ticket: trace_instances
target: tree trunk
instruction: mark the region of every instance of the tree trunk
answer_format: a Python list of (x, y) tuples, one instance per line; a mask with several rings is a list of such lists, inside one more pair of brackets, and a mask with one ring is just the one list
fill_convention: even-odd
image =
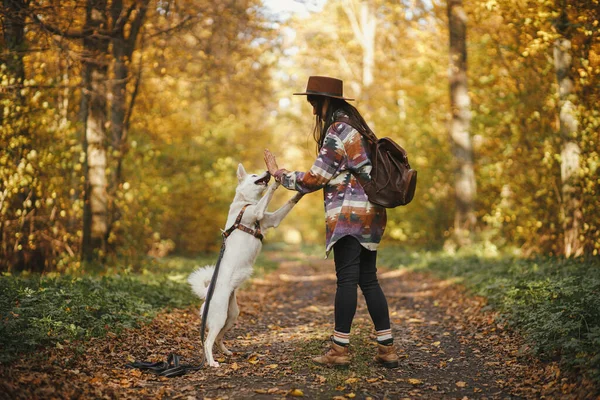
[(560, 110), (559, 114), (560, 126), (560, 133), (562, 141), (561, 156), (562, 209), (563, 213), (564, 253), (566, 257), (583, 255), (583, 246), (579, 238), (583, 215), (581, 209), (582, 203), (580, 197), (578, 172), (580, 167), (580, 149), (577, 139), (578, 123), (573, 102), (575, 96), (573, 92), (574, 84), (570, 76), (572, 63), (571, 50), (571, 41), (568, 35), (568, 23), (564, 1), (560, 4), (562, 14), (556, 26), (557, 30), (561, 35), (554, 43), (554, 60), (557, 78)]
[[(122, 160), (124, 153), (124, 145), (123, 141), (125, 135), (124, 124), (126, 101), (126, 92), (128, 73), (127, 59), (125, 53), (125, 41), (122, 35), (118, 34), (112, 38), (113, 71), (114, 71), (113, 83), (111, 89), (111, 102), (110, 107), (111, 113), (111, 120), (110, 127), (111, 135), (110, 139), (111, 149), (111, 170), (109, 186), (109, 224), (108, 229), (111, 230), (113, 223), (120, 218), (115, 202), (116, 194), (121, 181), (121, 170)], [(121, 1), (115, 1), (113, 5)]]
[(476, 224), (476, 218), (474, 210), (474, 204), (476, 196), (476, 183), (473, 164), (473, 154), (470, 133), (470, 99), (468, 91), (467, 78), (466, 22), (467, 18), (462, 5), (462, 0), (448, 0), (448, 10), (450, 45), (450, 69), (449, 73), (451, 109), (452, 118), (450, 124), (450, 136), (456, 165), (455, 170), (455, 188), (456, 206), (454, 227), (455, 237), (459, 244), (468, 244), (470, 240), (470, 235)]
[[(2, 16), (2, 30), (5, 47), (0, 56), (0, 64), (5, 64), (9, 77), (16, 79), (10, 94), (15, 108), (14, 114), (8, 117), (13, 120), (5, 121), (15, 129), (14, 136), (20, 142), (19, 146), (8, 151), (6, 155), (10, 155), (15, 166), (20, 164), (24, 158), (34, 147), (34, 143), (29, 121), (30, 115), (21, 107), (27, 102), (21, 92), (25, 78), (25, 65), (23, 59), (27, 46), (25, 31), (29, 2), (25, 0), (2, 0), (3, 7), (0, 12)], [(43, 241), (37, 240), (33, 247), (28, 237), (37, 227), (35, 206), (28, 210), (23, 208), (24, 201), (30, 201), (33, 205), (38, 198), (35, 190), (29, 185), (24, 187), (15, 196), (8, 196), (7, 193), (0, 194), (2, 201), (6, 200), (12, 203), (9, 207), (23, 210), (18, 223), (21, 236), (17, 238), (12, 246), (4, 246), (0, 250), (3, 260), (12, 270), (19, 271), (27, 270), (41, 272), (46, 267), (46, 258)], [(4, 236), (4, 226), (8, 227), (8, 222), (0, 217), (0, 236)], [(0, 112), (0, 125), (4, 124), (4, 113)]]
[[(105, 251), (108, 225), (107, 220), (107, 184), (106, 175), (107, 159), (105, 126), (107, 121), (106, 86), (108, 67), (106, 60), (109, 42), (107, 38), (96, 33), (84, 38), (83, 80), (86, 85), (88, 98), (88, 110), (85, 125), (85, 135), (84, 148), (86, 152), (86, 175), (82, 253), (83, 259), (90, 260), (94, 258), (96, 251)], [(106, 0), (88, 0), (86, 12), (86, 28), (97, 30), (106, 27)]]
[(352, 0), (342, 0), (342, 7), (348, 18), (355, 38), (362, 48), (362, 81), (360, 87), (360, 93), (354, 94), (362, 99), (365, 105), (365, 117), (371, 126), (373, 121), (369, 121), (372, 109), (368, 101), (369, 97), (369, 90), (374, 80), (375, 52), (375, 44), (377, 20), (373, 6), (371, 1), (361, 1), (357, 8)]
[[(125, 34), (124, 23), (119, 27), (115, 27), (115, 32), (112, 38), (112, 51), (114, 70), (114, 77), (111, 89), (111, 103), (110, 107), (111, 113), (111, 144), (113, 156), (109, 187), (110, 196), (109, 201), (109, 233), (114, 221), (119, 220), (119, 212), (114, 202), (115, 195), (122, 179), (122, 163), (126, 150), (126, 143), (128, 119), (135, 101), (135, 95), (131, 96), (130, 104), (127, 104), (127, 85), (130, 75), (130, 65), (140, 31), (144, 23), (147, 10), (147, 3), (141, 2), (129, 26), (129, 35)], [(113, 0), (111, 7), (113, 25), (123, 17), (123, 0)]]

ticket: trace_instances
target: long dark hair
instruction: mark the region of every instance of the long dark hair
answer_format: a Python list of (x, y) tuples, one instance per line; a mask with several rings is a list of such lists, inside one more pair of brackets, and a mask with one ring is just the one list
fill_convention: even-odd
[(313, 131), (313, 136), (317, 144), (317, 151), (321, 149), (328, 129), (336, 120), (340, 115), (345, 115), (350, 119), (352, 127), (360, 128), (361, 132), (373, 133), (366, 122), (356, 108), (343, 99), (329, 98), (330, 102), (324, 119), (322, 118), (321, 111), (326, 98), (325, 96), (315, 95), (308, 95), (307, 100), (316, 108), (317, 112), (315, 118), (315, 125)]

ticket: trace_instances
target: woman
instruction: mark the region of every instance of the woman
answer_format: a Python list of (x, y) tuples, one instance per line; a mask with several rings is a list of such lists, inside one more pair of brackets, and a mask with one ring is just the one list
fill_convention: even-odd
[[(326, 223), (326, 247), (327, 255), (333, 248), (337, 280), (337, 287), (335, 299), (335, 327), (330, 348), (325, 355), (313, 359), (316, 363), (334, 366), (345, 366), (349, 364), (348, 350), (350, 329), (357, 305), (357, 286), (361, 287), (371, 317), (376, 328), (378, 350), (375, 361), (389, 368), (398, 367), (398, 359), (393, 343), (387, 302), (376, 276), (376, 250), (384, 231), (386, 222), (386, 212), (384, 208), (370, 203), (356, 176), (369, 180), (371, 165), (367, 154), (368, 142), (355, 127), (364, 132), (370, 132), (369, 127), (356, 109), (346, 101), (354, 100), (343, 97), (343, 81), (329, 77), (311, 76), (308, 81), (306, 92), (294, 95), (306, 95), (316, 117), (314, 135), (319, 151), (316, 161), (308, 172), (292, 172), (278, 168), (275, 157), (265, 149), (265, 160), (268, 170), (283, 187), (305, 194), (324, 188)], [(350, 124), (336, 120), (341, 117), (348, 117)]]

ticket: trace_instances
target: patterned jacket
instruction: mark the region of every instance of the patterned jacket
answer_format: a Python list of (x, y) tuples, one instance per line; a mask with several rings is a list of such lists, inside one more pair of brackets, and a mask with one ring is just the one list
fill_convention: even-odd
[(336, 241), (347, 235), (354, 236), (367, 250), (376, 250), (385, 230), (386, 222), (386, 212), (384, 208), (369, 202), (364, 190), (350, 170), (370, 180), (371, 163), (368, 158), (366, 150), (367, 141), (359, 132), (349, 125), (343, 122), (336, 122), (329, 127), (324, 140), (323, 145), (315, 162), (308, 172), (289, 172), (285, 170), (278, 171), (277, 176), (283, 186), (291, 190), (295, 190), (304, 194), (324, 188), (324, 202), (326, 218), (326, 251), (328, 255)]

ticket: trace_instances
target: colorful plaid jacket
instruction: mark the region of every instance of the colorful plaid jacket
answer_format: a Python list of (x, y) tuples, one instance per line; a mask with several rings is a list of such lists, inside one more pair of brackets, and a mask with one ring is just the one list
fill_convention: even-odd
[(386, 213), (385, 208), (370, 203), (363, 189), (351, 171), (370, 179), (371, 164), (368, 158), (366, 150), (366, 139), (356, 130), (348, 124), (341, 122), (336, 122), (330, 126), (324, 139), (323, 145), (315, 162), (308, 172), (290, 172), (283, 170), (278, 171), (277, 176), (283, 186), (291, 190), (295, 190), (304, 194), (324, 188), (324, 202), (326, 217), (326, 251), (328, 255), (335, 242), (341, 238), (348, 235), (355, 237), (365, 249), (376, 250), (385, 230), (386, 222)]

